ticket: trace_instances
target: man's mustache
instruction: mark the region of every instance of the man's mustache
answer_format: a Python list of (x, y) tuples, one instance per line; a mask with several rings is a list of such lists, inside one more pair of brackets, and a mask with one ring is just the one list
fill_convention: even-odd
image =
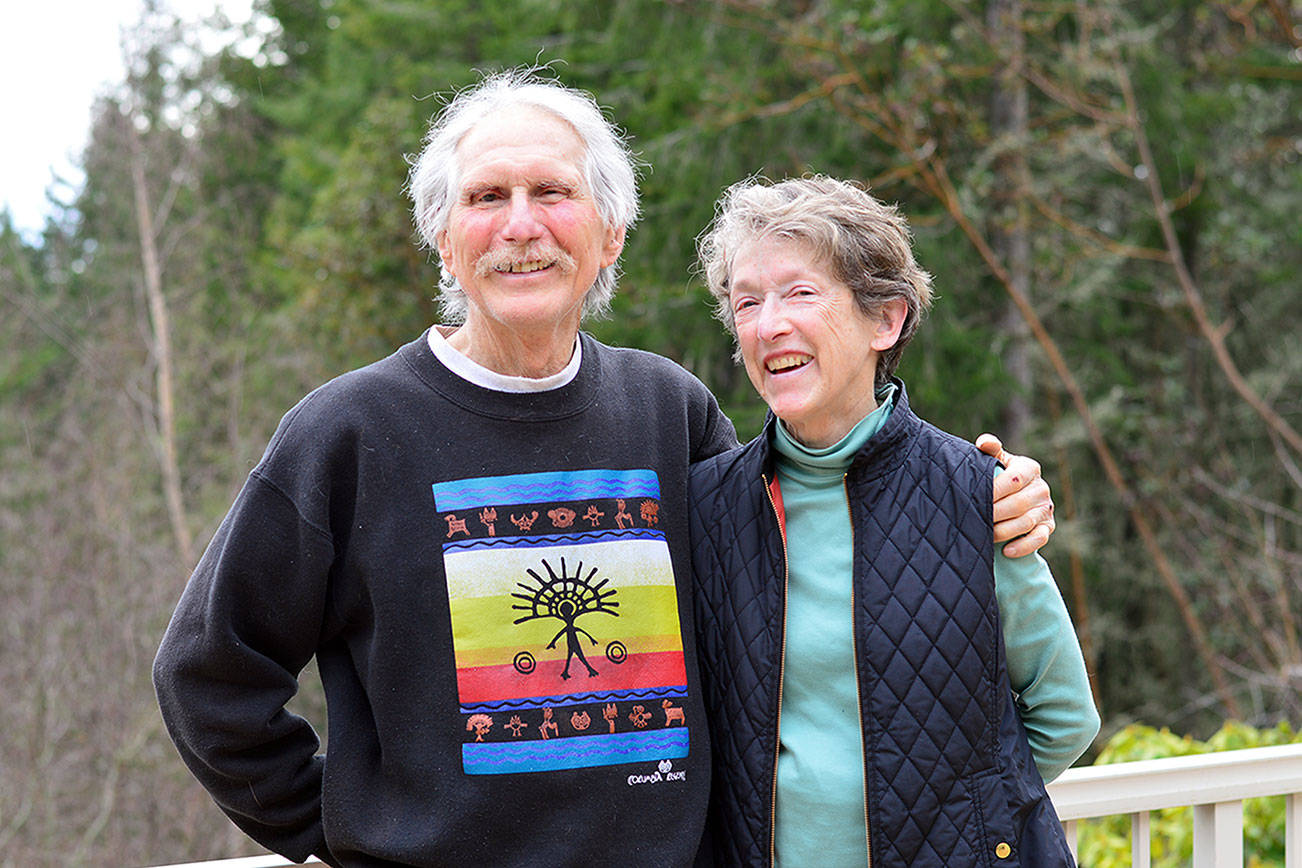
[(475, 272), (477, 276), (485, 276), (492, 273), (511, 270), (515, 266), (537, 263), (547, 266), (554, 266), (563, 271), (573, 271), (576, 267), (575, 259), (562, 249), (554, 244), (545, 243), (518, 247), (501, 247), (489, 250), (479, 257), (475, 264)]

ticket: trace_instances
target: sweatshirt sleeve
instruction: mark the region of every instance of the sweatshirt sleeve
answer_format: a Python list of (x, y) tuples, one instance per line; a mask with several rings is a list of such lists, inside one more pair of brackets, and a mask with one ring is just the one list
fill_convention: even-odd
[(994, 580), (1004, 638), (1010, 682), (1038, 770), (1046, 783), (1058, 777), (1087, 749), (1100, 728), (1100, 718), (1094, 706), (1084, 659), (1067, 609), (1046, 561), (1037, 554), (1015, 559), (1006, 558), (997, 546), (994, 561)]
[(297, 689), (297, 676), (314, 654), (321, 631), (333, 546), (327, 531), (303, 519), (289, 497), (254, 471), (218, 530), (184, 590), (154, 662), (154, 682), (165, 724), (185, 763), (231, 820), (256, 841), (299, 862), (313, 854), (334, 865), (325, 842), (321, 812), (322, 758), (316, 755), (320, 742), (309, 723), (284, 708)]
[(704, 409), (702, 415), (705, 421), (702, 433), (693, 445), (689, 461), (693, 463), (729, 450), (739, 445), (734, 425), (722, 410), (713, 394), (699, 380), (697, 384), (703, 395)]

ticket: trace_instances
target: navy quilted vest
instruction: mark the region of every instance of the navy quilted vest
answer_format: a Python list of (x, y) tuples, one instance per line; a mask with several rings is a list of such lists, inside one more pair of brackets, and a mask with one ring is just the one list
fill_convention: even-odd
[[(1062, 831), (1033, 761), (1007, 677), (992, 568), (991, 485), (994, 463), (969, 444), (917, 419), (901, 384), (895, 408), (885, 426), (857, 455), (846, 478), (855, 544), (854, 619), (866, 767), (865, 784), (872, 865), (887, 868), (966, 866), (1054, 868), (1073, 865)], [(755, 441), (692, 468), (693, 543), (702, 684), (711, 717), (714, 763), (707, 846), (721, 865), (770, 865), (787, 569), (777, 507), (766, 486), (773, 476), (767, 432)]]

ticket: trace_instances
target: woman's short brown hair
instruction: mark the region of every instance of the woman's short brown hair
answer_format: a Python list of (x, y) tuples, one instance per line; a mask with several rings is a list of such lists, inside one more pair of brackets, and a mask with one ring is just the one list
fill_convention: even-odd
[(862, 313), (877, 317), (886, 301), (904, 300), (908, 311), (898, 340), (892, 348), (880, 354), (875, 380), (879, 386), (891, 377), (932, 298), (931, 276), (914, 260), (908, 223), (896, 207), (883, 203), (858, 184), (818, 175), (775, 182), (751, 178), (731, 186), (720, 199), (713, 222), (698, 239), (698, 253), (702, 272), (716, 303), (716, 315), (736, 338), (736, 328), (728, 298), (733, 262), (741, 249), (765, 237), (792, 239), (808, 245), (811, 253), (851, 290)]

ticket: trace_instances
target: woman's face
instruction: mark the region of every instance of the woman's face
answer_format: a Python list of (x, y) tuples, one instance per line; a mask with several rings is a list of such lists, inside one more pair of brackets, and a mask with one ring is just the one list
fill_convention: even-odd
[(878, 354), (895, 343), (903, 321), (903, 302), (889, 303), (880, 317), (868, 317), (860, 309), (848, 287), (835, 278), (804, 241), (765, 236), (740, 249), (732, 264), (729, 298), (745, 368), (754, 387), (791, 434), (807, 446), (819, 448), (835, 444), (875, 407), (874, 382)]

